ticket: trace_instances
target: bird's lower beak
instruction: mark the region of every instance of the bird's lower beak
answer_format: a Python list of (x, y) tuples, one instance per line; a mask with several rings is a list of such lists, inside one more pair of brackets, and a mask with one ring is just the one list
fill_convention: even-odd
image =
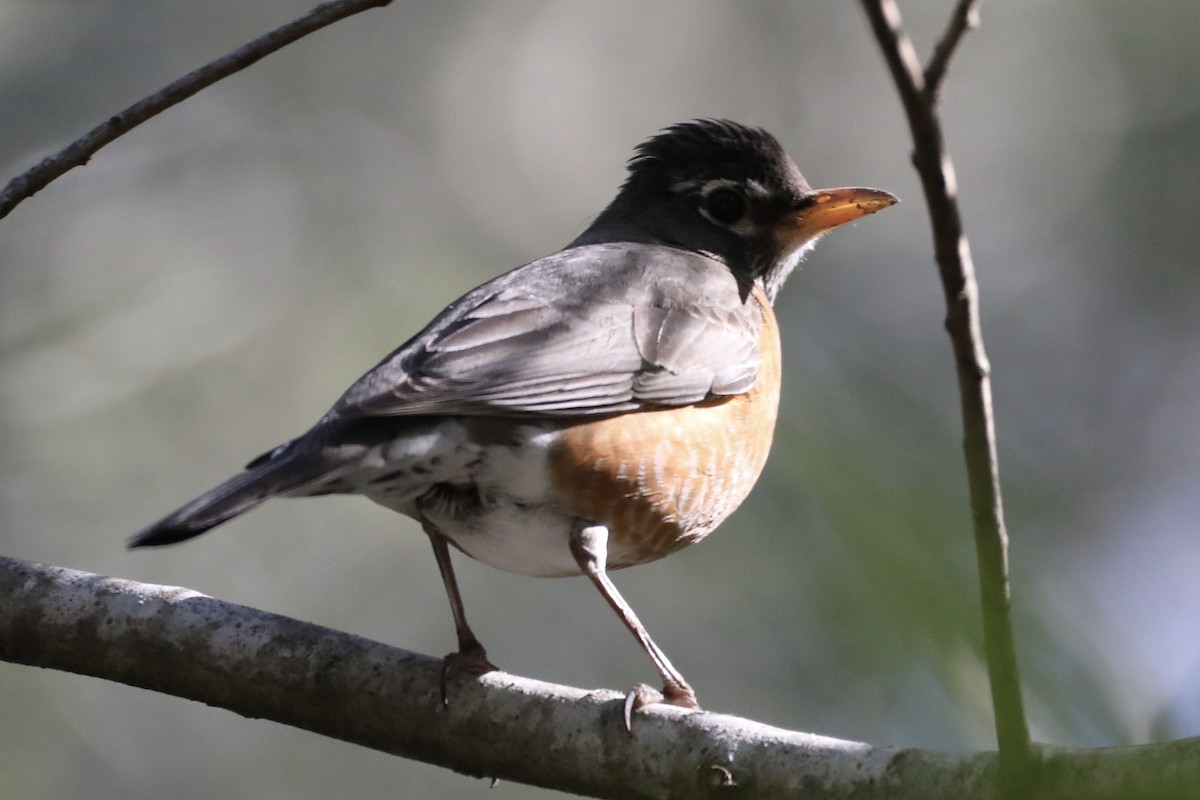
[(877, 189), (857, 187), (839, 188), (817, 190), (808, 196), (805, 206), (791, 215), (791, 223), (783, 234), (792, 242), (811, 240), (842, 224), (853, 221), (899, 202), (898, 198), (887, 192)]

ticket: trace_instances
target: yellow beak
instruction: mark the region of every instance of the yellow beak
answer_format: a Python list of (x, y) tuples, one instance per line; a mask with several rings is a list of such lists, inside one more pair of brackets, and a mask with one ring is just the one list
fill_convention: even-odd
[(810, 195), (811, 202), (790, 216), (791, 225), (785, 225), (782, 233), (785, 238), (792, 242), (814, 239), (836, 227), (876, 212), (899, 202), (898, 198), (887, 192), (878, 189), (857, 187), (838, 188), (817, 190)]

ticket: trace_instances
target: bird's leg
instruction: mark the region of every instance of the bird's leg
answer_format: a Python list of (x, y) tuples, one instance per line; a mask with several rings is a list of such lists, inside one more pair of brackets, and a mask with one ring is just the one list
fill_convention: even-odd
[[(698, 710), (700, 709), (694, 692), (683, 677), (672, 665), (664, 652), (656, 645), (628, 602), (624, 599), (608, 576), (606, 570), (608, 530), (606, 526), (583, 522), (575, 524), (570, 541), (571, 552), (582, 571), (598, 589), (654, 664), (664, 683), (662, 700), (668, 703)], [(626, 698), (625, 711), (626, 728), (630, 728), (632, 712), (646, 704), (659, 701), (652, 689), (639, 684)]]
[(463, 602), (460, 594), (452, 564), (447, 538), (430, 521), (422, 519), (422, 525), (431, 542), (442, 579), (447, 592), (455, 624), (459, 650), (444, 657), (441, 679), (441, 695), (443, 704), (448, 704), (447, 695), (448, 673), (453, 670), (465, 669), (482, 673), (498, 669), (488, 660), (485, 649), (478, 640), (466, 620)]

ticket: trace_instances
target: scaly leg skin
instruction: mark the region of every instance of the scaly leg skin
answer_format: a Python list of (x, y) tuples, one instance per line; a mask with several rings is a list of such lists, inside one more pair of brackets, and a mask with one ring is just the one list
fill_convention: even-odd
[(624, 705), (624, 718), (626, 729), (631, 731), (633, 712), (649, 704), (663, 702), (696, 710), (700, 710), (695, 694), (684, 678), (673, 666), (665, 654), (655, 643), (630, 606), (621, 595), (606, 573), (608, 530), (606, 526), (592, 523), (578, 522), (572, 532), (570, 546), (572, 554), (583, 572), (595, 585), (651, 660), (662, 678), (665, 685), (661, 694), (644, 684), (637, 684), (627, 696)]
[(485, 650), (474, 634), (466, 620), (464, 608), (451, 561), (447, 538), (428, 521), (422, 520), (423, 527), (430, 539), (442, 579), (446, 589), (455, 623), (459, 651), (444, 656), (440, 684), (441, 698), (444, 706), (448, 706), (448, 679), (451, 672), (465, 671), (473, 673), (480, 673), (498, 670), (489, 660)]

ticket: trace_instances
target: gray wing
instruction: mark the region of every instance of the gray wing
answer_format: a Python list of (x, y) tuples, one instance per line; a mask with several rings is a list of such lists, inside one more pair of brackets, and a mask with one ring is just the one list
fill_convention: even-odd
[(331, 410), (325, 419), (417, 414), (532, 415), (592, 415), (698, 402), (709, 396), (739, 394), (752, 387), (758, 365), (758, 335), (764, 319), (755, 298), (742, 294), (727, 267), (694, 253), (641, 244), (597, 244), (573, 248), (525, 265), (480, 287), (456, 301), (422, 331), (356, 382)]

